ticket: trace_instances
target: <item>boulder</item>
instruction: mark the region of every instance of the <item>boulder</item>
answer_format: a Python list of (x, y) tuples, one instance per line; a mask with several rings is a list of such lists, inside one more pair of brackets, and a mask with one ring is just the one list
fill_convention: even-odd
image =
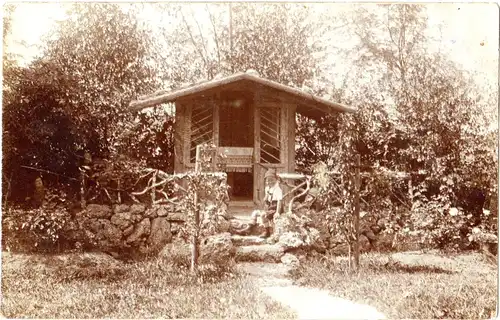
[(154, 205), (146, 210), (144, 214), (147, 217), (153, 218), (160, 217), (164, 217), (168, 216), (169, 213), (174, 211), (174, 205), (169, 203), (170, 204), (166, 204)]
[(102, 228), (101, 230), (102, 238), (103, 239), (112, 246), (120, 246), (122, 243), (122, 233), (120, 229), (115, 226), (108, 220), (100, 220)]
[(131, 213), (131, 220), (133, 223), (137, 223), (141, 221), (145, 218), (142, 214), (134, 214), (132, 215)]
[(325, 253), (327, 249), (327, 243), (319, 230), (314, 228), (308, 228), (308, 233), (307, 233), (305, 241), (308, 246), (312, 249), (320, 253)]
[(200, 248), (200, 263), (208, 263), (225, 264), (234, 257), (236, 250), (231, 239), (231, 234), (227, 232), (207, 237), (201, 241)]
[(122, 232), (125, 237), (127, 237), (132, 234), (133, 230), (134, 232), (134, 227), (135, 226), (131, 225), (128, 227)]
[(179, 211), (173, 211), (175, 212), (170, 212), (167, 217), (169, 221), (173, 221), (182, 222), (186, 221), (186, 217), (184, 213)]
[(143, 204), (132, 204), (134, 205), (130, 206), (130, 213), (133, 215), (141, 215), (141, 216), (145, 213), (146, 209), (146, 206)]
[(169, 214), (169, 212), (172, 212), (173, 208), (172, 206), (159, 206), (156, 211), (156, 215), (159, 217), (167, 217)]
[(244, 246), (238, 247), (235, 257), (236, 261), (261, 262), (274, 262), (278, 263), (285, 252), (281, 246), (273, 244), (274, 245), (264, 244), (262, 245), (256, 245)]
[(140, 223), (136, 225), (133, 232), (127, 238), (126, 243), (129, 244), (137, 244), (141, 239), (142, 238), (149, 235), (150, 231), (151, 225), (149, 218), (144, 218)]
[(281, 246), (285, 252), (294, 249), (305, 247), (306, 245), (302, 238), (303, 238), (302, 235), (297, 232), (285, 232), (282, 234), (280, 234), (278, 240), (277, 245)]
[(298, 258), (294, 255), (290, 253), (285, 253), (280, 259), (282, 263), (295, 269), (296, 267), (297, 269), (300, 265), (300, 263), (299, 258)]
[(172, 235), (170, 229), (170, 224), (165, 217), (159, 217), (152, 220), (151, 225), (151, 229), (149, 237), (147, 243), (151, 247), (153, 251), (158, 251), (162, 248), (168, 243), (172, 242)]
[(117, 204), (119, 205), (115, 205), (114, 210), (113, 208), (114, 213), (119, 213), (126, 212), (130, 211), (130, 206), (125, 204)]
[(267, 241), (266, 239), (256, 236), (250, 236), (232, 235), (231, 239), (234, 245), (239, 246), (258, 245), (266, 243)]
[(159, 216), (157, 214), (158, 209), (154, 207), (151, 208), (149, 208), (145, 211), (143, 216), (148, 218), (153, 219)]
[(238, 219), (233, 219), (229, 221), (229, 228), (228, 232), (235, 235), (240, 235), (244, 236), (249, 235), (259, 235), (264, 232), (264, 229), (261, 224), (257, 224), (252, 230), (248, 230), (249, 223)]
[(217, 217), (216, 232), (219, 233), (225, 233), (230, 231), (231, 227), (230, 221), (226, 220), (223, 216), (219, 216)]
[(93, 245), (97, 247), (98, 249), (106, 251), (111, 247), (120, 246), (122, 243), (122, 233), (120, 229), (115, 226), (107, 219), (87, 219), (84, 224), (84, 233), (85, 237), (92, 240)]
[(311, 219), (306, 216), (299, 216), (292, 214), (284, 214), (275, 218), (275, 230), (273, 235), (271, 238), (276, 241), (278, 245), (282, 246), (286, 252), (299, 249), (314, 250), (323, 253), (327, 250), (327, 246), (321, 233), (315, 226)]
[(129, 212), (118, 212), (120, 213), (116, 213), (111, 217), (110, 221), (116, 226), (122, 230), (124, 230), (130, 226), (132, 224), (131, 219), (131, 213)]
[(90, 204), (86, 207), (85, 212), (85, 216), (89, 218), (98, 218), (98, 219), (111, 217), (112, 213), (112, 211), (110, 207), (109, 206), (93, 204)]
[[(176, 222), (169, 222), (170, 224), (170, 230), (173, 235), (174, 235), (178, 234), (182, 225), (182, 223)], [(168, 221), (168, 218), (167, 219)]]

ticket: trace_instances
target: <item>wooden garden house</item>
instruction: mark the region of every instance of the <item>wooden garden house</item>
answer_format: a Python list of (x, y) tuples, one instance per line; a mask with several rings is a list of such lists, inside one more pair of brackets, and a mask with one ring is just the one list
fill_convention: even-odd
[(197, 144), (212, 143), (226, 156), (226, 170), (231, 191), (231, 201), (245, 201), (260, 205), (264, 191), (264, 174), (268, 168), (274, 168), (279, 172), (295, 172), (295, 143), (296, 113), (315, 118), (329, 113), (354, 112), (352, 108), (317, 97), (298, 89), (259, 77), (255, 72), (246, 72), (205, 82), (168, 92), (163, 92), (141, 97), (129, 105), (133, 111), (170, 102), (175, 104), (175, 157), (174, 172), (181, 173), (194, 169)]

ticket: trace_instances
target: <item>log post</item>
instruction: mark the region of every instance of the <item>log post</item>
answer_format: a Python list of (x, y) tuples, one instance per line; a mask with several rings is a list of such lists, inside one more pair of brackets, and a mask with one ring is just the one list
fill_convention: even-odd
[(117, 195), (117, 203), (120, 204), (121, 204), (121, 194), (120, 189), (121, 187), (120, 178), (118, 178), (117, 183), (117, 190), (118, 188)]
[(154, 205), (156, 198), (155, 200), (156, 187), (154, 187), (156, 183), (157, 170), (153, 174), (151, 182), (152, 187), (151, 192), (151, 204)]
[(355, 176), (355, 184), (354, 207), (354, 217), (355, 233), (354, 252), (355, 266), (356, 270), (359, 270), (359, 258), (360, 252), (359, 248), (360, 226), (360, 183), (361, 185), (360, 176), (360, 155), (358, 154), (356, 155)]
[[(196, 191), (194, 195), (194, 232), (192, 236), (192, 251), (191, 268), (191, 272), (195, 273), (197, 270), (199, 254), (199, 247), (198, 230), (200, 222), (200, 215), (198, 207), (198, 192)], [(195, 173), (198, 174), (201, 172), (201, 165), (202, 159), (201, 154), (202, 150), (202, 146), (198, 145), (196, 148)]]
[(81, 179), (81, 186), (80, 190), (81, 202), (81, 209), (85, 209), (86, 208), (85, 189), (86, 180), (85, 177), (85, 167), (80, 167)]

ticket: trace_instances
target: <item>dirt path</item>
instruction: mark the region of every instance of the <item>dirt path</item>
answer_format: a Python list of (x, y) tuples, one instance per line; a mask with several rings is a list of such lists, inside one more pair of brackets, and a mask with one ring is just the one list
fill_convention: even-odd
[(294, 285), (292, 281), (287, 276), (290, 268), (282, 264), (266, 263), (240, 263), (238, 266), (239, 271), (253, 277), (257, 286), (267, 295), (296, 312), (299, 319), (386, 319), (385, 315), (379, 312), (373, 307), (366, 305), (352, 302), (348, 300), (331, 296), (328, 291), (314, 288), (310, 288)]

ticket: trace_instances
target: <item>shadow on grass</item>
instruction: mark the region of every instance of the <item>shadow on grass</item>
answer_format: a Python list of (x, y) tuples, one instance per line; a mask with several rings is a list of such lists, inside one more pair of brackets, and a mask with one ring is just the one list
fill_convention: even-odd
[[(361, 262), (360, 268), (365, 271), (377, 273), (399, 273), (416, 274), (420, 273), (435, 274), (447, 274), (449, 275), (459, 273), (457, 272), (440, 266), (420, 264), (407, 264), (397, 261), (391, 259), (387, 260), (387, 259), (380, 260), (366, 260)], [(317, 268), (329, 270), (334, 273), (337, 272), (344, 273), (354, 271), (345, 260), (321, 259), (310, 261), (311, 265), (315, 265)]]
[(414, 274), (415, 273), (424, 273), (445, 274), (454, 274), (458, 272), (452, 271), (439, 267), (435, 266), (423, 265), (410, 265), (402, 264), (398, 262), (389, 262), (382, 265), (378, 265), (378, 267), (371, 265), (370, 268), (378, 271), (382, 271), (397, 272)]

